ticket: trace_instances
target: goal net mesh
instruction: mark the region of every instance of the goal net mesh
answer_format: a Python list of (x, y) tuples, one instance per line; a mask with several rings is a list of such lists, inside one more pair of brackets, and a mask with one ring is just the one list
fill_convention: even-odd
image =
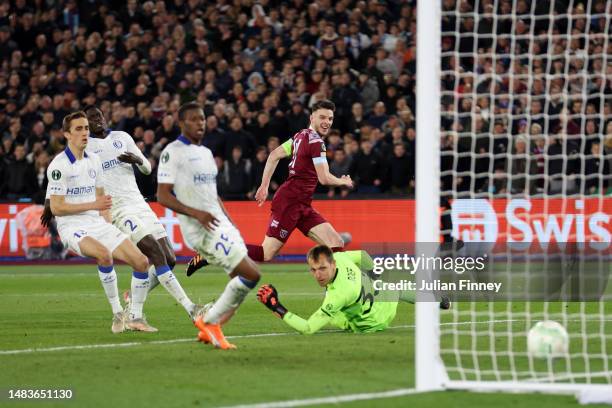
[[(450, 379), (462, 381), (519, 381), (555, 383), (612, 383), (612, 291), (607, 285), (610, 272), (609, 251), (594, 250), (594, 242), (609, 247), (612, 209), (610, 166), (612, 159), (612, 34), (611, 30), (612, 2), (601, 0), (533, 0), (442, 0), (441, 53), (441, 186), (442, 207), (448, 201), (447, 213), (452, 215), (452, 228), (442, 232), (464, 241), (495, 243), (496, 271), (504, 271), (529, 293), (535, 275), (555, 287), (539, 297), (503, 301), (455, 302), (450, 312), (441, 311), (440, 338), (441, 356)], [(544, 320), (557, 321), (566, 328), (570, 338), (568, 354), (555, 358), (535, 358), (527, 351), (527, 333), (536, 323)], [(570, 259), (579, 278), (585, 264), (594, 265), (599, 272), (595, 288), (586, 289), (568, 279), (553, 283), (546, 280), (558, 265), (568, 265), (568, 259), (552, 260), (545, 243), (576, 243), (580, 256)], [(510, 241), (534, 243), (520, 257), (510, 245)], [(567, 295), (585, 290), (591, 290), (590, 297)], [(558, 289), (562, 294), (555, 298), (548, 295)]]

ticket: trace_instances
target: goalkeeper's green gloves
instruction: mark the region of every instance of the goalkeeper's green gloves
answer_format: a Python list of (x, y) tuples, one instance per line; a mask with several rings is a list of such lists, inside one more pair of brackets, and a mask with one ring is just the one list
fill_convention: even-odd
[(257, 293), (257, 299), (262, 303), (276, 315), (282, 319), (287, 312), (287, 309), (279, 302), (277, 290), (273, 285), (269, 284), (263, 284), (259, 289)]

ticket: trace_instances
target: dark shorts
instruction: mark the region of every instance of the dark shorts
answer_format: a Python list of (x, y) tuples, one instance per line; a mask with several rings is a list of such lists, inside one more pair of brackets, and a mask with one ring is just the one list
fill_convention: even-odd
[(278, 199), (275, 197), (272, 202), (272, 206), (271, 215), (268, 228), (266, 235), (277, 239), (285, 243), (295, 228), (299, 229), (306, 237), (311, 229), (316, 226), (328, 222), (309, 204), (305, 204), (301, 202), (292, 201), (288, 201), (280, 197)]

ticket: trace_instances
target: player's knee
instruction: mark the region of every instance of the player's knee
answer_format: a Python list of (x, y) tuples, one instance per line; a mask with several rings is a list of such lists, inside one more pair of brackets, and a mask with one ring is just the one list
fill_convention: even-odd
[(139, 254), (134, 260), (133, 265), (132, 265), (135, 270), (140, 271), (147, 271), (148, 269), (149, 264), (148, 259), (144, 254)]
[(109, 266), (113, 264), (113, 259), (112, 255), (109, 250), (105, 248), (101, 248), (98, 252), (96, 256), (97, 263), (100, 265), (105, 266)]
[(172, 269), (175, 267), (176, 263), (176, 256), (173, 254), (166, 254), (166, 262), (168, 266)]
[(263, 249), (264, 256), (263, 257), (264, 262), (267, 262), (272, 260), (276, 255), (278, 251), (278, 250), (264, 246)]

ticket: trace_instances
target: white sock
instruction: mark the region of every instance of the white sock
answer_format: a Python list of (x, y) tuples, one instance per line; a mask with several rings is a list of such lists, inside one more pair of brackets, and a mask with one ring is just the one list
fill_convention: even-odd
[(119, 313), (123, 311), (119, 298), (118, 288), (117, 283), (117, 276), (115, 271), (112, 265), (110, 266), (98, 266), (99, 277), (108, 300), (112, 308), (113, 314)]
[(142, 318), (143, 314), (143, 308), (149, 289), (149, 276), (147, 272), (140, 272), (134, 271), (131, 282), (131, 299), (129, 311), (129, 319), (132, 320)]
[(209, 323), (216, 324), (220, 323), (221, 318), (234, 311), (239, 307), (251, 289), (250, 287), (245, 284), (238, 275), (229, 281), (224, 291), (219, 298), (210, 309), (209, 309), (204, 318), (204, 323)]
[(178, 302), (183, 306), (187, 313), (191, 315), (192, 312), (195, 305), (194, 304), (187, 295), (173, 273), (167, 265), (156, 268), (157, 273), (157, 277), (159, 281), (165, 288), (174, 298)]
[(156, 269), (154, 265), (150, 265), (148, 272), (149, 286), (148, 290), (150, 293), (153, 289), (159, 285), (159, 281), (157, 277)]

